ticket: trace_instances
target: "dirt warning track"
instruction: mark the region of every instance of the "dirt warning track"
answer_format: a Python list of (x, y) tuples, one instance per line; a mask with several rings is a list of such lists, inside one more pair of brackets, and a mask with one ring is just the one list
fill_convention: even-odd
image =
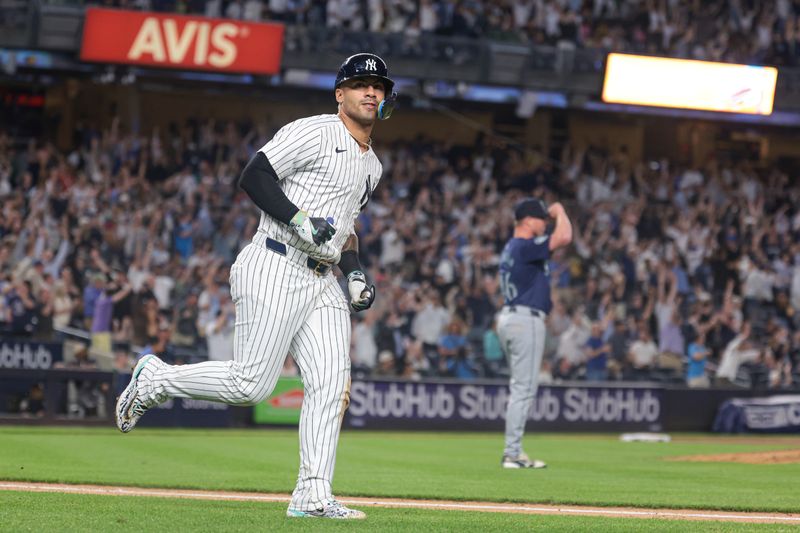
[[(750, 523), (778, 523), (800, 525), (800, 514), (749, 512), (735, 512), (712, 510), (629, 508), (617, 507), (590, 507), (566, 505), (550, 505), (506, 503), (403, 499), (376, 497), (341, 497), (340, 501), (349, 505), (368, 507), (416, 508), (437, 510), (557, 515), (601, 516), (613, 518), (627, 518), (718, 521)], [(279, 502), (288, 503), (290, 498), (289, 494), (276, 494), (196, 490), (188, 489), (164, 489), (110, 486), (58, 484), (25, 482), (0, 482), (0, 490), (117, 496), (130, 496), (232, 501)]]
[(796, 450), (785, 450), (758, 452), (750, 452), (719, 454), (712, 454), (670, 457), (666, 460), (675, 461), (700, 462), (728, 462), (750, 464), (791, 464), (800, 463), (800, 449)]

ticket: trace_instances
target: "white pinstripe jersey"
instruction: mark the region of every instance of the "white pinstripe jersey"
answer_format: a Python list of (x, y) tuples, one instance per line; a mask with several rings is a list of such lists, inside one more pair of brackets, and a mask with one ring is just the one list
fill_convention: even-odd
[(279, 179), (279, 184), (290, 201), (313, 217), (332, 218), (337, 231), (331, 240), (319, 246), (305, 242), (288, 226), (262, 212), (257, 232), (301, 250), (316, 259), (338, 264), (342, 247), (348, 236), (354, 232), (354, 223), (360, 211), (370, 198), (382, 175), (382, 165), (371, 148), (362, 154), (358, 143), (350, 134), (339, 117), (333, 113), (298, 119), (283, 127), (260, 149), (267, 157)]

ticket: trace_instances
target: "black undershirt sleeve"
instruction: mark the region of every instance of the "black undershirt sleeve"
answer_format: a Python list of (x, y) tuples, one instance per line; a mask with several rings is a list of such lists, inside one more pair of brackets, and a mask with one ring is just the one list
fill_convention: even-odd
[(300, 210), (286, 196), (278, 184), (278, 176), (263, 152), (258, 152), (249, 162), (243, 171), (238, 181), (238, 186), (245, 191), (254, 203), (268, 215), (288, 225), (293, 217)]
[(344, 276), (346, 277), (353, 271), (363, 271), (358, 255), (358, 252), (354, 250), (347, 250), (343, 252), (342, 251), (338, 265)]

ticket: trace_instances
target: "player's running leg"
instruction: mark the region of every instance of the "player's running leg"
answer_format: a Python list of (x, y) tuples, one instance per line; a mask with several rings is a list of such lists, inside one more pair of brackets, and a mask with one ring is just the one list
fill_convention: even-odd
[[(270, 394), (274, 387), (295, 333), (310, 312), (311, 303), (323, 288), (319, 280), (310, 270), (251, 243), (244, 249), (231, 268), (231, 291), (236, 310), (234, 341), (234, 361), (212, 361), (188, 365), (166, 365), (156, 357), (148, 357), (128, 388), (134, 387), (140, 406), (138, 410), (126, 405), (119, 406), (117, 413), (118, 426), (124, 431), (129, 431), (134, 426), (129, 423), (131, 417), (139, 418), (145, 410), (171, 397), (203, 399), (237, 405), (257, 404)], [(301, 282), (310, 281), (310, 285)]]
[[(349, 348), (350, 344), (350, 316), (343, 299), (332, 306), (326, 305), (315, 309), (296, 337), (291, 349), (302, 375), (304, 386), (304, 396), (300, 424), (300, 437), (301, 459), (298, 479), (287, 514), (289, 516), (323, 516), (333, 518), (364, 518), (364, 512), (349, 509), (333, 499), (332, 486), (338, 440), (344, 412), (349, 404), (350, 370)], [(332, 285), (335, 290), (341, 292), (338, 286)]]

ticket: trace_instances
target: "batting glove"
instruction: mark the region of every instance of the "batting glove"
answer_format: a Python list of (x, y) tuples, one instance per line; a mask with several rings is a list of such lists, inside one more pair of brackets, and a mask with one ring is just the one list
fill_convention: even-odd
[(352, 271), (348, 276), (348, 289), (350, 296), (350, 306), (354, 311), (359, 312), (370, 308), (374, 301), (376, 293), (374, 285), (367, 285), (367, 280), (365, 274), (361, 271)]
[(329, 241), (336, 232), (336, 228), (323, 218), (317, 217), (309, 217), (305, 211), (299, 210), (290, 221), (290, 227), (305, 241), (312, 244), (319, 245)]

